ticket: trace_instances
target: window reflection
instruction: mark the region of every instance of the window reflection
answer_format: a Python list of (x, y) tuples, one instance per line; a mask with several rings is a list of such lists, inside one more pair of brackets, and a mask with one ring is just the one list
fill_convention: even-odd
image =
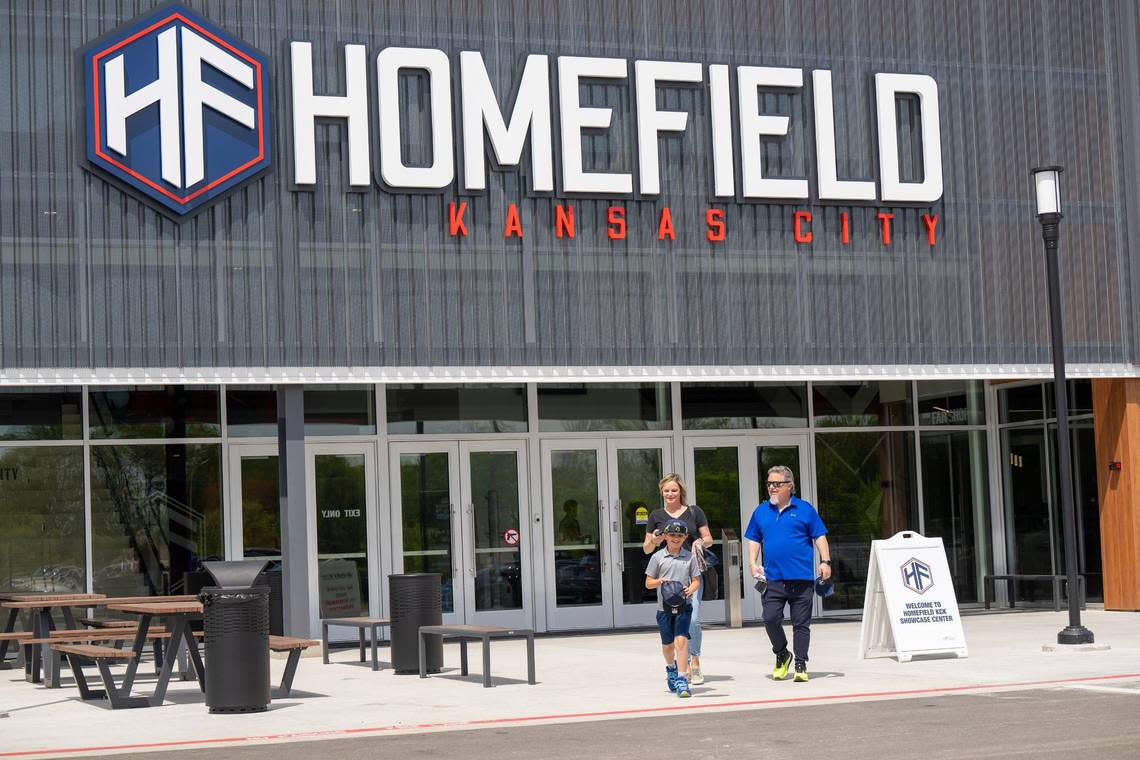
[(188, 386), (141, 386), (102, 389), (89, 391), (91, 437), (95, 439), (217, 437), (220, 433), (219, 393), (217, 389)]
[(18, 592), (84, 592), (86, 583), (85, 562), (82, 447), (0, 447), (0, 589)]
[(91, 452), (93, 579), (95, 592), (126, 596), (180, 593), (184, 586), (184, 574), (197, 569), (202, 559), (221, 558), (223, 550), (220, 499), (221, 470), (219, 444), (171, 444), (167, 445), (93, 446)]
[(908, 425), (912, 424), (911, 384), (908, 380), (838, 384), (814, 384), (812, 389), (815, 420), (818, 427), (860, 427)]

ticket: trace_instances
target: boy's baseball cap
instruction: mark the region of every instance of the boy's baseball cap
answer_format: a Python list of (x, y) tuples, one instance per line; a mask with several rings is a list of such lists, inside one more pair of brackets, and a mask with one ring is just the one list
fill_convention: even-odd
[(663, 533), (667, 535), (688, 535), (688, 529), (687, 524), (679, 520), (672, 520), (664, 524)]
[(661, 586), (662, 603), (665, 610), (671, 614), (676, 615), (680, 613), (688, 601), (684, 594), (684, 585), (677, 581), (665, 581)]

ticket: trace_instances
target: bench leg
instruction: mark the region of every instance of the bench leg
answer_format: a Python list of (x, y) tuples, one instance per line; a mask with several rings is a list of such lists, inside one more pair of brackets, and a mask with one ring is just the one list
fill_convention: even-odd
[(1061, 582), (1059, 577), (1054, 576), (1053, 581), (1053, 589), (1054, 611), (1058, 613), (1061, 609)]
[(426, 663), (426, 651), (424, 634), (421, 632), (418, 633), (418, 651), (419, 677), (422, 679), (427, 678)]
[(60, 688), (60, 677), (59, 673), (61, 665), (61, 657), (59, 652), (50, 649), (43, 655), (43, 678), (44, 686), (49, 689)]
[(120, 691), (115, 685), (113, 677), (108, 664), (105, 660), (99, 659), (97, 663), (104, 685), (106, 695), (110, 702), (112, 709), (137, 708), (150, 706), (150, 700), (144, 697), (130, 697)]
[[(12, 633), (15, 629), (15, 624), (18, 618), (19, 612), (17, 609), (10, 609), (4, 627), (0, 630), (4, 633)], [(0, 641), (0, 667), (6, 667), (4, 663), (9, 645), (9, 640)], [(18, 645), (14, 648), (18, 653), (22, 648)]]
[(99, 690), (94, 690), (90, 688), (83, 672), (81, 659), (76, 655), (68, 654), (67, 658), (74, 676), (80, 693), (81, 699), (86, 700), (103, 699), (106, 695), (105, 691)]
[(467, 641), (464, 639), (460, 639), (461, 665), (461, 675), (468, 675)]
[(371, 644), (372, 670), (375, 671), (379, 670), (378, 657), (378, 648), (379, 626), (371, 626)]
[(534, 636), (531, 634), (527, 636), (527, 654), (528, 676), (528, 684), (532, 685), (536, 685), (534, 646)]
[(302, 650), (298, 649), (292, 649), (289, 654), (280, 686), (281, 696), (286, 697), (290, 695), (293, 681), (295, 676)]
[(484, 635), (482, 644), (483, 676), (483, 684), (484, 688), (488, 688), (492, 687), (490, 667), (490, 638)]
[(328, 636), (329, 627), (327, 623), (322, 622), (322, 652), (323, 664), (329, 664), (329, 659)]

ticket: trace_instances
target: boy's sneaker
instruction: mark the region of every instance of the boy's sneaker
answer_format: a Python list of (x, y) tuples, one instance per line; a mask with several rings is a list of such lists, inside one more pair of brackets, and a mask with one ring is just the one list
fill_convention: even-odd
[(676, 684), (675, 689), (676, 693), (679, 698), (687, 698), (691, 696), (688, 680), (684, 676), (678, 675), (676, 679)]
[(808, 682), (809, 678), (805, 662), (795, 662), (795, 670), (793, 678), (794, 682)]
[(785, 651), (784, 653), (776, 655), (776, 664), (773, 670), (772, 675), (773, 680), (783, 680), (787, 675), (792, 663), (792, 655)]
[(667, 687), (670, 692), (676, 691), (676, 684), (678, 677), (678, 670), (676, 666), (670, 667), (666, 666)]
[(705, 681), (700, 666), (691, 666), (691, 672), (689, 681), (691, 685), (702, 685)]

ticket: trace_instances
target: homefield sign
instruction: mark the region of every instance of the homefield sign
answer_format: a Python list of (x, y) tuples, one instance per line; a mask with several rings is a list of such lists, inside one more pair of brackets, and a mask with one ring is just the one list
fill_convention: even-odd
[[(436, 220), (454, 238), (464, 238), (491, 171), (519, 172), (524, 193), (556, 199), (549, 220), (522, 219), (517, 202), (507, 202), (501, 236), (523, 238), (528, 224), (550, 224), (557, 238), (573, 238), (585, 224), (599, 227), (611, 241), (627, 239), (627, 202), (650, 201), (656, 205), (653, 228), (640, 234), (674, 241), (679, 224), (699, 225), (709, 243), (724, 242), (734, 223), (732, 204), (794, 204), (786, 219), (795, 243), (810, 244), (820, 233), (810, 202), (843, 206), (829, 235), (845, 246), (852, 241), (852, 206), (928, 206), (940, 200), (944, 190), (938, 83), (923, 73), (869, 72), (864, 84), (872, 89), (870, 114), (842, 114), (846, 121), (871, 116), (867, 149), (875, 177), (840, 176), (832, 70), (826, 69), (528, 53), (508, 65), (510, 86), (496, 88), (489, 72), (504, 68), (478, 50), (446, 51), (432, 47), (369, 46), (353, 40), (315, 58), (312, 42), (287, 35), (275, 48), (287, 57), (284, 113), (288, 145), (282, 152), (293, 191), (316, 190), (322, 173), (317, 123), (332, 123), (340, 135), (346, 173), (346, 190), (374, 187), (391, 194), (434, 193), (448, 196), (444, 218)], [(179, 5), (170, 5), (128, 24), (87, 47), (81, 54), (86, 101), (86, 155), (91, 166), (180, 217), (270, 167), (270, 60), (238, 38)], [(691, 148), (709, 171), (708, 206), (697, 219), (675, 219), (662, 189), (666, 175), (685, 170), (662, 145), (691, 129), (694, 118), (703, 120), (704, 143)], [(765, 158), (770, 143), (804, 143), (806, 176), (773, 175)], [(590, 85), (623, 89), (621, 121), (633, 125), (628, 142), (612, 132), (617, 107), (591, 101)], [(609, 141), (613, 166), (635, 167), (624, 172), (591, 168), (582, 148), (584, 139)], [(702, 103), (690, 111), (663, 107), (660, 95), (665, 88), (693, 89)], [(766, 108), (771, 93), (802, 94), (811, 107), (788, 115)], [(603, 198), (612, 202), (592, 219), (575, 216), (575, 198)], [(871, 223), (884, 245), (891, 245), (893, 212), (881, 207)], [(900, 137), (897, 118), (900, 99), (913, 102), (916, 128)], [(936, 245), (939, 219), (933, 209), (920, 216), (929, 245)], [(416, 149), (425, 158), (409, 159), (406, 142), (417, 127), (424, 127)], [(901, 153), (913, 155), (916, 168), (904, 170)]]
[(877, 655), (894, 655), (902, 663), (917, 655), (948, 654), (964, 657), (968, 654), (954, 589), (941, 537), (924, 537), (914, 532), (902, 532), (889, 539), (873, 541), (868, 570), (859, 651), (861, 659)]

